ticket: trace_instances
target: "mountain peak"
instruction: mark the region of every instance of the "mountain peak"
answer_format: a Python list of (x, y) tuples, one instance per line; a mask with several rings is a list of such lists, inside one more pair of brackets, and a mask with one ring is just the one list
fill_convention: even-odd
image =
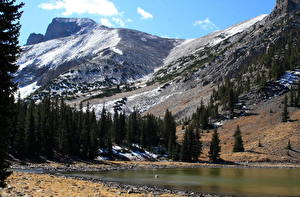
[(42, 42), (50, 40), (69, 36), (77, 34), (83, 34), (88, 32), (96, 26), (97, 24), (94, 20), (87, 18), (65, 18), (57, 17), (52, 20), (48, 27), (45, 35), (32, 33), (29, 37), (26, 45), (36, 44)]
[(300, 0), (277, 0), (276, 5), (274, 12), (278, 14), (286, 14), (294, 12), (300, 9)]
[(86, 25), (93, 25), (97, 23), (93, 20), (88, 18), (67, 18), (57, 17), (52, 20), (52, 23), (75, 23), (81, 26)]
[(90, 19), (86, 18), (54, 18), (48, 27), (45, 36), (45, 41), (63, 37), (71, 36), (71, 35), (79, 33), (85, 33), (90, 30), (90, 29), (96, 25), (96, 22)]

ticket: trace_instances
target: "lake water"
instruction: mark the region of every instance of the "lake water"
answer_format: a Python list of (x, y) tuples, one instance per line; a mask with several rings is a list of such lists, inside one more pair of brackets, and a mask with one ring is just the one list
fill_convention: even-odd
[(103, 180), (131, 184), (158, 186), (163, 188), (167, 188), (197, 192), (238, 195), (247, 196), (300, 196), (300, 169), (287, 169), (253, 168), (182, 168), (176, 169), (161, 169), (139, 170), (128, 170), (99, 172), (77, 172), (67, 173), (77, 176), (94, 178), (98, 178)]

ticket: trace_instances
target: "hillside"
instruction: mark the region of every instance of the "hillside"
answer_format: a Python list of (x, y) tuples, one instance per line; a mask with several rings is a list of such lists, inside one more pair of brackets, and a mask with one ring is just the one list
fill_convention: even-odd
[[(297, 2), (284, 0), (284, 3), (278, 0), (277, 5), (269, 15), (262, 15), (250, 20), (246, 21), (223, 30), (198, 39), (188, 40), (172, 49), (165, 61), (163, 66), (150, 76), (139, 82), (134, 83), (131, 87), (140, 89), (134, 92), (122, 88), (122, 93), (116, 92), (106, 98), (102, 98), (103, 91), (93, 92), (83, 98), (79, 98), (70, 103), (78, 103), (82, 101), (88, 101), (92, 103), (92, 107), (99, 113), (104, 105), (112, 111), (114, 107), (121, 98), (128, 97), (126, 102), (119, 107), (129, 113), (135, 106), (140, 112), (147, 113), (151, 113), (161, 117), (166, 109), (170, 109), (178, 120), (191, 115), (202, 100), (207, 103), (214, 88), (215, 90), (226, 78), (230, 79), (241, 94), (247, 94), (247, 91), (251, 92), (252, 97), (256, 98), (260, 97), (259, 92), (263, 89), (270, 89), (284, 85), (278, 80), (283, 76), (285, 71), (294, 70), (298, 67), (300, 60), (297, 55), (299, 48), (299, 38), (300, 31), (299, 16), (297, 6)], [(276, 83), (268, 87), (268, 83)]]
[[(283, 106), (282, 102), (283, 98), (282, 96), (278, 98), (259, 103), (251, 107), (250, 111), (252, 115), (242, 117), (231, 120), (226, 120), (221, 122), (222, 126), (218, 130), (221, 142), (221, 158), (227, 161), (240, 162), (265, 162), (269, 161), (276, 162), (282, 161), (289, 162), (300, 162), (300, 148), (299, 144), (300, 138), (300, 110), (292, 107), (289, 108), (290, 114), (290, 121), (286, 123), (281, 122)], [(245, 152), (241, 153), (232, 153), (234, 139), (233, 135), (236, 128), (238, 124), (241, 130), (245, 148)], [(208, 160), (208, 154), (212, 131), (204, 131), (201, 138), (203, 142), (203, 154), (201, 157), (202, 160)], [(177, 127), (177, 131), (178, 141), (181, 142), (183, 138), (184, 132), (182, 125)], [(292, 145), (292, 150), (287, 150), (286, 148), (289, 139)], [(259, 140), (262, 146), (259, 148)]]
[[(261, 15), (257, 17), (201, 38), (186, 41), (174, 39), (167, 39), (128, 29), (113, 29), (102, 26), (86, 19), (66, 19), (56, 18), (49, 26), (45, 36), (37, 36), (36, 40), (31, 36), (28, 42), (35, 44), (26, 46), (18, 62), (20, 66), (17, 78), (20, 84), (22, 96), (38, 100), (49, 93), (52, 97), (60, 95), (67, 99), (67, 105), (83, 104), (83, 111), (88, 110), (94, 111), (99, 120), (103, 107), (107, 108), (112, 114), (116, 111), (124, 111), (128, 115), (135, 110), (144, 115), (149, 113), (162, 118), (167, 109), (172, 112), (176, 120), (181, 121), (192, 117), (200, 103), (216, 105), (220, 116), (216, 118), (209, 117), (210, 123), (225, 122), (219, 130), (222, 143), (222, 158), (226, 160), (239, 161), (299, 161), (299, 145), (298, 120), (300, 113), (298, 107), (290, 108), (292, 121), (282, 124), (280, 118), (282, 112), (281, 105), (283, 95), (294, 89), (298, 89), (297, 84), (300, 78), (300, 2), (296, 0), (278, 0), (274, 10), (268, 15)], [(232, 136), (236, 125), (240, 125), (245, 143), (246, 153), (238, 154), (232, 154)], [(206, 153), (211, 134), (203, 127), (204, 133), (203, 139)], [(63, 27), (71, 27), (69, 31), (53, 35), (53, 28), (61, 29), (61, 22)], [(289, 138), (296, 149), (287, 153), (285, 147)], [(236, 97), (230, 112), (228, 105), (230, 93)], [(183, 131), (179, 130), (178, 135), (182, 137)], [(259, 139), (263, 146), (258, 148)], [(210, 97), (214, 94), (218, 94), (214, 98)]]
[(131, 82), (151, 73), (157, 68), (163, 64), (163, 59), (166, 58), (172, 48), (183, 41), (179, 40), (162, 38), (134, 30), (126, 29), (115, 29), (96, 24), (93, 20), (83, 19), (54, 18), (48, 28), (45, 36), (38, 42), (30, 35), (28, 43), (35, 43), (35, 44), (24, 46), (22, 54), (18, 61), (19, 69), (17, 73), (16, 80), (19, 84), (21, 94), (23, 98), (27, 97), (37, 89), (36, 99), (40, 98), (48, 92), (50, 92), (52, 96), (57, 95), (72, 97), (113, 85)]

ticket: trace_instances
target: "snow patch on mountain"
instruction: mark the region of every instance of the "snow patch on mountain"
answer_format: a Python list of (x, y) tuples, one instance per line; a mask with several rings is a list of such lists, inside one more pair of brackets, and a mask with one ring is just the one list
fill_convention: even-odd
[(119, 53), (122, 52), (115, 47), (121, 40), (118, 34), (118, 30), (112, 30), (100, 27), (97, 28), (90, 33), (78, 36), (71, 36), (61, 39), (57, 39), (51, 40), (34, 45), (24, 47), (23, 50), (24, 51), (21, 56), (17, 63), (20, 67), (19, 66), (19, 71), (23, 69), (29, 65), (38, 67), (39, 68), (46, 66), (50, 66), (50, 69), (55, 69), (64, 62), (67, 62), (74, 59), (78, 59), (94, 55), (107, 48), (112, 48)]
[[(123, 147), (116, 145), (112, 146), (112, 157), (118, 160), (122, 160), (139, 161), (155, 161), (159, 159), (166, 159), (168, 155), (166, 154), (160, 154), (151, 152), (144, 149), (138, 145), (132, 143), (131, 147)], [(96, 158), (98, 160), (109, 160), (112, 158), (107, 157), (109, 154), (107, 149), (99, 149), (99, 154), (101, 155)], [(156, 147), (155, 150), (163, 150), (163, 148), (161, 147)]]
[(214, 46), (227, 39), (237, 34), (242, 32), (256, 23), (264, 19), (264, 18), (268, 15), (264, 14), (252, 19), (233, 26), (221, 31), (218, 31), (203, 37), (197, 39), (193, 39), (187, 40), (173, 49), (169, 55), (165, 60), (164, 65), (166, 66), (172, 64), (178, 60), (178, 59), (187, 55), (190, 55), (200, 50), (203, 50), (206, 46), (210, 47)]
[(18, 92), (20, 93), (21, 99), (23, 99), (27, 97), (40, 87), (40, 86), (37, 85), (37, 82), (35, 82), (33, 83), (28, 85), (21, 88), (20, 87)]

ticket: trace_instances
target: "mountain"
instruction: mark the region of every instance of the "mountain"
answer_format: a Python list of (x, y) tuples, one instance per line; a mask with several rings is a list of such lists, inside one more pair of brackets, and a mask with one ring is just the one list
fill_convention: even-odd
[[(204, 158), (208, 158), (212, 128), (218, 128), (222, 148), (221, 157), (227, 161), (240, 162), (256, 161), (299, 162), (300, 120), (300, 90), (298, 84), (300, 77), (300, 0), (277, 0), (274, 10), (269, 15), (262, 15), (228, 28), (197, 39), (187, 40), (166, 39), (133, 30), (123, 29), (112, 29), (96, 24), (90, 27), (75, 28), (71, 35), (64, 33), (53, 35), (53, 39), (45, 40), (45, 35), (32, 35), (29, 43), (37, 43), (24, 47), (18, 63), (20, 67), (16, 77), (20, 84), (23, 97), (32, 93), (29, 97), (38, 100), (50, 92), (51, 96), (62, 95), (68, 99), (67, 104), (81, 106), (85, 110), (88, 102), (90, 111), (94, 110), (99, 118), (104, 107), (112, 113), (116, 110), (130, 113), (135, 109), (144, 115), (149, 113), (161, 118), (167, 109), (172, 112), (178, 123), (177, 132), (178, 142), (182, 142), (188, 124), (202, 130), (201, 137)], [(234, 131), (239, 124), (244, 142), (245, 152), (232, 153)], [(283, 121), (282, 115), (285, 108), (289, 113), (289, 121)], [(77, 22), (82, 19), (58, 19)], [(289, 95), (288, 104), (282, 101)], [(292, 149), (286, 146), (289, 141), (292, 145)]]
[[(135, 108), (142, 112), (162, 116), (166, 109), (171, 110), (178, 120), (191, 115), (195, 110), (201, 101), (208, 103), (213, 90), (217, 89), (226, 79), (230, 80), (238, 91), (245, 105), (261, 101), (265, 98), (270, 98), (279, 93), (281, 94), (286, 91), (287, 81), (284, 77), (285, 71), (296, 69), (300, 61), (297, 55), (299, 49), (300, 21), (299, 9), (300, 2), (296, 0), (278, 0), (274, 9), (269, 15), (262, 15), (228, 28), (197, 39), (187, 40), (166, 39), (133, 30), (123, 29), (112, 29), (98, 25), (93, 26), (90, 31), (69, 36), (46, 41), (37, 44), (24, 47), (24, 51), (18, 62), (20, 66), (17, 78), (21, 86), (21, 92), (30, 93), (36, 90), (35, 99), (50, 91), (52, 95), (63, 95), (70, 99), (70, 104), (90, 102), (91, 106), (99, 114), (104, 104), (112, 113), (114, 109), (122, 109), (129, 112)], [(122, 86), (114, 86), (118, 84)]]
[(27, 45), (37, 44), (42, 42), (54, 39), (66, 37), (77, 34), (78, 35), (86, 33), (90, 31), (97, 25), (96, 22), (90, 19), (84, 18), (80, 19), (72, 18), (54, 18), (48, 27), (45, 35), (40, 34), (32, 33), (29, 37), (26, 44)]
[(41, 92), (51, 92), (52, 95), (70, 95), (79, 94), (104, 87), (114, 84), (119, 84), (133, 81), (151, 73), (163, 64), (163, 60), (167, 57), (171, 49), (182, 42), (182, 40), (162, 38), (134, 30), (126, 29), (118, 29), (110, 28), (100, 25), (89, 19), (55, 18), (48, 27), (45, 35), (34, 34), (30, 34), (27, 44), (32, 44), (23, 47), (21, 56), (18, 61), (19, 69), (16, 76), (16, 80), (19, 84), (20, 90), (22, 97), (26, 97), (32, 93), (37, 89)]
[(230, 27), (225, 30), (213, 33), (207, 36), (201, 38), (185, 41), (173, 48), (170, 53), (166, 58), (162, 67), (156, 70), (147, 82), (138, 83), (134, 86), (139, 89), (129, 92), (106, 96), (97, 94), (91, 97), (87, 97), (76, 101), (89, 101), (94, 109), (99, 113), (104, 105), (112, 111), (117, 108), (121, 108), (130, 112), (134, 108), (146, 113), (151, 113), (161, 117), (166, 109), (171, 110), (177, 119), (182, 119), (189, 116), (194, 112), (201, 102), (208, 103), (211, 95), (226, 79), (230, 80), (239, 93), (243, 106), (251, 105), (284, 93), (290, 88), (290, 83), (294, 83), (297, 77), (292, 76), (293, 80), (285, 78), (289, 73), (285, 73), (285, 71), (296, 69), (300, 63), (298, 56), (300, 49), (300, 39), (298, 39), (300, 34), (300, 27), (299, 2), (295, 0), (278, 0), (275, 9), (268, 15), (262, 15), (255, 18)]

